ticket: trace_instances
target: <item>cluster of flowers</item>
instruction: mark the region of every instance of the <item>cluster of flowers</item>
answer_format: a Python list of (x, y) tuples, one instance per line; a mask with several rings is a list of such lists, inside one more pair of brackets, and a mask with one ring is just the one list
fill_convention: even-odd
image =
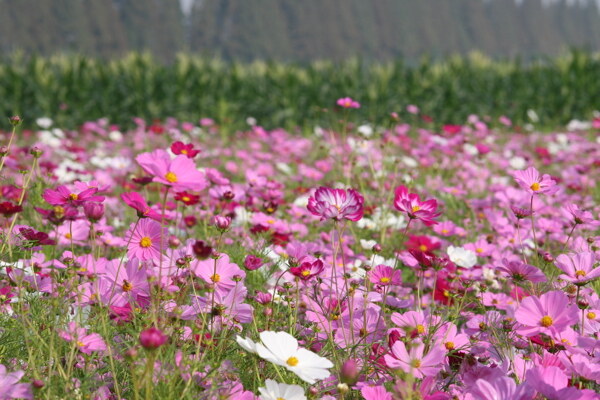
[[(136, 119), (137, 127), (125, 133), (103, 121), (86, 123), (78, 133), (54, 129), (24, 133), (24, 139), (36, 140), (35, 151), (5, 150), (0, 172), (15, 182), (1, 186), (2, 261), (0, 275), (1, 322), (54, 334), (52, 355), (65, 351), (59, 368), (49, 356), (45, 363), (27, 363), (27, 352), (7, 360), (10, 369), (0, 364), (0, 399), (26, 398), (56, 390), (45, 383), (64, 378), (67, 390), (86, 390), (96, 399), (135, 398), (138, 392), (182, 382), (174, 398), (293, 400), (316, 398), (513, 400), (552, 399), (599, 399), (600, 380), (599, 213), (600, 146), (591, 132), (506, 134), (491, 129), (485, 121), (473, 116), (465, 125), (419, 130), (397, 120), (392, 129), (346, 126), (342, 135), (317, 129), (312, 139), (254, 125), (234, 142), (222, 143), (215, 123), (204, 119), (201, 126), (169, 120), (158, 130)], [(38, 326), (34, 317), (21, 318), (32, 301), (43, 303), (57, 315), (54, 327)], [(349, 98), (337, 101), (340, 108), (356, 108), (361, 105)], [(35, 339), (27, 339), (16, 347), (27, 348)], [(126, 379), (115, 371), (129, 368)]]

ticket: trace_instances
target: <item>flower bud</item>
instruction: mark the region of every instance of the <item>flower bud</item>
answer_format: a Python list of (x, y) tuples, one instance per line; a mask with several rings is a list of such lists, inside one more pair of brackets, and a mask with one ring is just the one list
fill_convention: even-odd
[(341, 381), (345, 384), (352, 386), (357, 383), (360, 373), (360, 369), (356, 361), (352, 359), (347, 359), (349, 360), (345, 361), (341, 368), (340, 374), (341, 376)]
[(212, 224), (220, 230), (224, 231), (228, 229), (231, 223), (231, 218), (224, 216), (217, 215), (212, 218)]
[(9, 121), (11, 125), (16, 126), (20, 125), (22, 123), (22, 119), (20, 116), (16, 115), (9, 118)]
[(202, 260), (207, 258), (211, 256), (213, 251), (212, 247), (205, 242), (201, 240), (197, 240), (193, 245), (192, 248), (197, 258)]
[(342, 394), (344, 394), (348, 393), (350, 389), (346, 383), (339, 383), (337, 386), (337, 390)]
[(168, 243), (169, 247), (174, 248), (176, 248), (180, 246), (181, 245), (181, 241), (180, 240), (177, 236), (173, 235), (172, 234), (169, 238)]
[(31, 148), (29, 152), (34, 158), (40, 158), (43, 154), (43, 150), (42, 150), (38, 147), (35, 146)]
[(32, 384), (35, 389), (40, 389), (44, 387), (45, 385), (44, 381), (40, 380), (41, 379), (37, 379), (32, 381)]
[(4, 145), (3, 145), (1, 146), (0, 147), (0, 156), (2, 156), (2, 157), (7, 155), (9, 151), (8, 147)]
[(544, 253), (543, 255), (543, 259), (545, 262), (549, 262), (549, 263), (554, 261), (554, 260), (553, 256), (549, 253)]
[(381, 245), (377, 243), (378, 244), (376, 244), (372, 247), (372, 251), (375, 253), (379, 253), (383, 250), (382, 249)]
[(96, 222), (102, 218), (104, 214), (105, 208), (102, 203), (88, 202), (83, 205), (84, 214), (91, 222)]
[(146, 349), (156, 349), (163, 345), (167, 340), (167, 336), (163, 334), (163, 332), (155, 327), (151, 327), (141, 332), (139, 338), (140, 344)]

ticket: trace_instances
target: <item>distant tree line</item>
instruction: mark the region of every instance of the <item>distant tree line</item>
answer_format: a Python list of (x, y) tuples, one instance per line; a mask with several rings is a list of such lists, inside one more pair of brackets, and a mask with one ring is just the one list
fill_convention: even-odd
[(0, 50), (4, 55), (17, 50), (44, 55), (57, 52), (78, 53), (107, 58), (123, 55), (131, 51), (150, 51), (159, 61), (172, 61), (179, 52), (217, 55), (226, 60), (241, 60), (268, 59), (300, 62), (319, 59), (339, 60), (355, 56), (367, 59), (384, 60), (400, 57), (413, 61), (425, 55), (441, 58), (455, 53), (464, 54), (475, 49), (499, 58), (520, 56), (526, 59), (541, 55), (554, 55), (569, 47), (598, 51), (600, 47), (600, 14), (596, 1), (583, 1), (571, 6), (567, 0), (557, 0), (551, 3), (543, 0), (524, 0), (519, 4), (510, 0), (188, 0), (183, 3), (192, 5), (183, 12), (179, 0), (0, 0)]

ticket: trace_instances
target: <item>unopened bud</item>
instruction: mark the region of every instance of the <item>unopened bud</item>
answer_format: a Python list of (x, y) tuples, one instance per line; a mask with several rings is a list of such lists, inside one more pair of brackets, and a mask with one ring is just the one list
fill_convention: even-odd
[(37, 147), (33, 147), (30, 149), (30, 153), (33, 157), (37, 158), (40, 158), (43, 154), (43, 150)]
[(22, 123), (22, 119), (20, 116), (16, 115), (9, 118), (9, 121), (11, 125), (16, 126), (20, 125)]
[(546, 262), (553, 262), (554, 260), (553, 256), (549, 253), (544, 253), (543, 256), (543, 260)]
[(172, 234), (169, 238), (168, 243), (169, 247), (174, 248), (176, 248), (180, 246), (181, 245), (181, 241), (180, 240), (177, 236), (173, 235)]
[(372, 247), (372, 251), (375, 253), (379, 253), (383, 250), (382, 249), (381, 245), (377, 243), (378, 244), (376, 244)]
[(360, 373), (360, 369), (356, 361), (352, 359), (347, 359), (342, 366), (340, 371), (341, 377), (341, 381), (345, 384), (352, 386), (357, 383)]

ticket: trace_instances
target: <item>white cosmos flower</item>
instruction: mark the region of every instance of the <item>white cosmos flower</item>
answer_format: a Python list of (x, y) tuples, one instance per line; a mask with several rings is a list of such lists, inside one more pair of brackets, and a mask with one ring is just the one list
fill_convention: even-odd
[(273, 380), (267, 379), (265, 383), (267, 388), (259, 388), (260, 396), (259, 395), (260, 400), (306, 400), (307, 398), (304, 394), (304, 390), (301, 386), (297, 385), (290, 385), (283, 383), (279, 383)]
[(251, 353), (255, 354), (257, 353), (256, 348), (256, 343), (247, 337), (243, 338), (240, 335), (236, 336), (236, 342), (243, 348), (247, 351)]
[(469, 250), (459, 247), (450, 246), (446, 249), (450, 260), (458, 266), (465, 268), (471, 268), (477, 264), (477, 257), (475, 253)]
[(262, 358), (273, 363), (284, 367), (309, 384), (314, 384), (317, 380), (321, 380), (330, 376), (330, 372), (326, 369), (334, 367), (332, 362), (304, 348), (299, 348), (297, 339), (285, 332), (280, 332), (266, 331), (260, 333), (262, 344), (257, 343), (256, 348), (258, 355)]

